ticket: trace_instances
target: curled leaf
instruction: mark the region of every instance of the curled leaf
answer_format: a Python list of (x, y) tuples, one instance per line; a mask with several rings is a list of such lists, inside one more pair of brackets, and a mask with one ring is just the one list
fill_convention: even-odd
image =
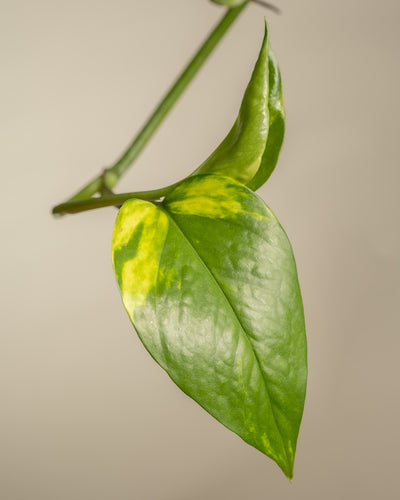
[(260, 166), (268, 136), (269, 122), (268, 96), (269, 80), (269, 47), (268, 28), (266, 23), (263, 44), (251, 78), (244, 95), (238, 117), (229, 133), (217, 148), (194, 173), (215, 173), (229, 176), (245, 184), (251, 181)]
[(242, 101), (238, 116), (231, 130), (222, 142), (210, 156), (191, 174), (181, 181), (166, 187), (147, 192), (147, 196), (154, 193), (154, 200), (166, 195), (182, 182), (193, 176), (201, 174), (216, 174), (228, 176), (240, 182), (255, 191), (265, 183), (275, 168), (283, 141), (285, 129), (285, 116), (282, 93), (281, 77), (277, 61), (269, 43), (267, 23), (265, 26), (265, 33), (260, 53)]
[(275, 168), (283, 141), (285, 128), (285, 115), (283, 103), (281, 78), (278, 64), (269, 42), (267, 23), (265, 29), (265, 34), (261, 50), (250, 81), (245, 92), (241, 105), (238, 117), (229, 133), (218, 147), (192, 175), (203, 173), (215, 173), (229, 176), (256, 190), (266, 182)]
[(246, 185), (254, 191), (260, 188), (269, 178), (276, 166), (284, 139), (285, 129), (285, 111), (283, 101), (281, 75), (276, 57), (271, 48), (269, 49), (269, 96), (268, 100), (269, 120), (269, 127), (268, 136), (264, 151), (259, 168), (252, 179)]

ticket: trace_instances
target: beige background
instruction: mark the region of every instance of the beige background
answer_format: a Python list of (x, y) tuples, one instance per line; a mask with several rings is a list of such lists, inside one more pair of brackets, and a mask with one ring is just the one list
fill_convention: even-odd
[(118, 156), (182, 66), (223, 12), (205, 0), (72, 0), (0, 0), (0, 150), (1, 174), (0, 499), (5, 500), (317, 500), (398, 498), (399, 396), (399, 222), (400, 4), (398, 0), (276, 0), (285, 13), (278, 17), (254, 5), (247, 9), (120, 187), (120, 191), (154, 187), (176, 180), (195, 168), (216, 145), (233, 122), (261, 42), (265, 12), (269, 17), (272, 41), (281, 63), (288, 119), (286, 140), (277, 171), (260, 193), (280, 219), (290, 237), (296, 253), (307, 316), (310, 378), (304, 418), (299, 441), (294, 481), (291, 485), (273, 463), (221, 426), (175, 387), (141, 346), (122, 307), (110, 264), (110, 239), (116, 212), (113, 208), (56, 220), (49, 215), (50, 207), (66, 197)]

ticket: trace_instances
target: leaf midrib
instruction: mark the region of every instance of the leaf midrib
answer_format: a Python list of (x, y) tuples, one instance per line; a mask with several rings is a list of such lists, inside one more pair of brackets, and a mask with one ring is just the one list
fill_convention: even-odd
[(211, 277), (223, 295), (234, 315), (246, 340), (250, 346), (255, 358), (257, 365), (262, 377), (269, 401), (273, 418), (278, 431), (282, 446), (285, 456), (287, 465), (290, 467), (290, 463), (280, 427), (275, 413), (265, 374), (262, 369), (260, 360), (255, 350), (248, 334), (243, 324), (242, 323), (236, 310), (229, 299), (222, 286), (210, 268), (202, 258), (196, 248), (170, 212), (163, 206), (158, 208), (162, 209), (174, 224), (178, 231), (180, 232), (199, 260)]

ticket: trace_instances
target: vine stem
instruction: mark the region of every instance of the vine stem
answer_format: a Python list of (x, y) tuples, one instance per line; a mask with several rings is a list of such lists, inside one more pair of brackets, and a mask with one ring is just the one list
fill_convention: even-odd
[[(107, 195), (91, 199), (94, 194), (101, 193), (104, 188), (112, 189), (137, 158), (179, 98), (183, 93), (223, 37), (237, 18), (248, 4), (246, 2), (239, 7), (228, 9), (220, 21), (211, 33), (156, 108), (145, 124), (123, 154), (114, 165), (101, 173), (82, 188), (73, 196), (64, 203), (53, 208), (52, 214), (75, 213), (92, 208), (96, 208), (115, 204), (109, 202), (109, 198), (122, 195)], [(157, 194), (164, 190), (155, 190), (133, 193), (138, 198), (148, 199), (148, 192)], [(153, 200), (161, 196), (156, 196)]]
[(159, 189), (147, 191), (141, 191), (125, 193), (111, 194), (106, 194), (102, 196), (83, 199), (70, 200), (64, 203), (60, 204), (53, 208), (52, 215), (61, 216), (67, 214), (74, 214), (86, 211), (112, 206), (118, 207), (128, 200), (134, 198), (154, 202), (166, 196), (179, 182)]

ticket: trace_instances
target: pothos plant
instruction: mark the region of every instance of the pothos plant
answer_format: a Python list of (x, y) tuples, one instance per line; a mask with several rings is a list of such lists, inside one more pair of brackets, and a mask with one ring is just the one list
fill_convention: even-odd
[(304, 406), (307, 372), (305, 327), (302, 301), (293, 252), (288, 238), (272, 211), (254, 192), (268, 180), (276, 165), (284, 136), (285, 119), (279, 66), (270, 45), (267, 24), (260, 53), (234, 125), (217, 149), (188, 177), (170, 186), (150, 191), (115, 194), (111, 190), (137, 156), (174, 103), (221, 38), (249, 2), (242, 0), (212, 0), (229, 7), (222, 19), (121, 158), (67, 201), (53, 209), (54, 214), (74, 213), (111, 205), (119, 207), (112, 240), (112, 261), (125, 308), (142, 342), (150, 354), (180, 388), (220, 422), (277, 463), (288, 478), (292, 478), (297, 439)]

